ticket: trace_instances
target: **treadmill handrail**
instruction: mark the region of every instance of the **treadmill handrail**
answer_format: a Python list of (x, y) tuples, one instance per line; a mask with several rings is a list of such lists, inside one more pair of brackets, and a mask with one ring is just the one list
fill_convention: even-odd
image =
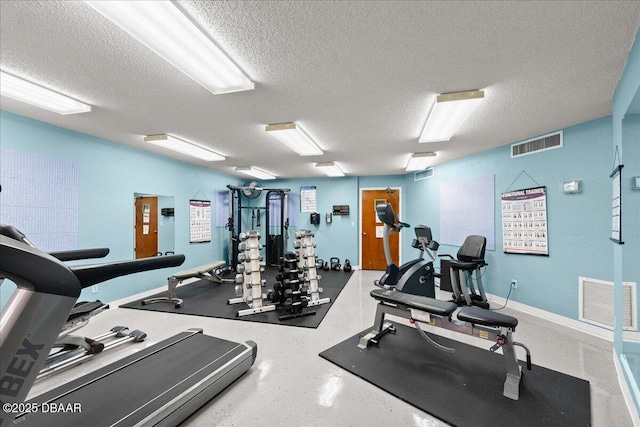
[(110, 252), (109, 248), (89, 248), (91, 249), (68, 250), (61, 251), (49, 252), (49, 254), (61, 261), (71, 261), (88, 259), (103, 258), (107, 256)]
[(6, 277), (13, 281), (18, 288), (31, 290), (36, 292), (77, 298), (80, 294), (82, 288), (78, 278), (69, 267), (54, 257), (35, 248), (21, 241), (0, 234), (0, 276)]
[(118, 277), (134, 273), (164, 268), (180, 266), (185, 260), (185, 256), (181, 254), (168, 256), (141, 258), (141, 259), (91, 265), (74, 266), (69, 269), (78, 277), (83, 288)]

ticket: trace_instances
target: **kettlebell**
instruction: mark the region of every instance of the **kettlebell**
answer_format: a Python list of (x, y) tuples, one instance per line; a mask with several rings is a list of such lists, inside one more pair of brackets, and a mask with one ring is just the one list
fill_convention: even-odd
[(343, 271), (346, 272), (351, 272), (352, 270), (352, 266), (349, 259), (345, 259), (345, 263), (343, 267)]
[(325, 261), (323, 265), (323, 270), (327, 271), (331, 270), (330, 269), (329, 263)]
[(331, 257), (333, 258), (330, 258), (331, 270), (338, 271), (341, 269), (341, 266), (339, 258), (335, 257)]

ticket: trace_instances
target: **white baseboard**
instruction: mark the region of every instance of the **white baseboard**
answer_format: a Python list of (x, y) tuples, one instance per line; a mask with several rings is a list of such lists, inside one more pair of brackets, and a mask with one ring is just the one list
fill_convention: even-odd
[(635, 393), (637, 397), (640, 393), (637, 389), (637, 385), (635, 383), (636, 389), (632, 392), (625, 378), (625, 371), (628, 367), (623, 367), (616, 351), (614, 347), (613, 352), (613, 359), (620, 387), (632, 421), (634, 427), (640, 427), (640, 415), (632, 397), (632, 393)]
[[(507, 306), (515, 309), (549, 321), (605, 339), (612, 342), (614, 338), (613, 331), (593, 325), (539, 309), (511, 300), (510, 299)], [(500, 306), (505, 305), (506, 299), (498, 296), (487, 293), (487, 298)]]

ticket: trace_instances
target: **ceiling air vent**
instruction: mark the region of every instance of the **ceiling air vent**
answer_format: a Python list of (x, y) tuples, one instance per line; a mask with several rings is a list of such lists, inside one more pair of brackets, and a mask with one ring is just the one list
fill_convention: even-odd
[(433, 167), (420, 171), (414, 172), (414, 181), (417, 181), (429, 178), (433, 176), (434, 174), (434, 169)]
[(548, 150), (563, 147), (563, 132), (559, 131), (545, 135), (540, 137), (516, 143), (511, 145), (511, 157), (513, 158)]

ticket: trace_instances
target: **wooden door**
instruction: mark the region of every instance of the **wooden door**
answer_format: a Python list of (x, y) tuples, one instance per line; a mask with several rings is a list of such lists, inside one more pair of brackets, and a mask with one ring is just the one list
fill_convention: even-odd
[(135, 201), (135, 237), (134, 248), (135, 258), (143, 258), (153, 256), (158, 250), (158, 200), (157, 196), (136, 196)]
[[(361, 194), (362, 223), (361, 226), (362, 231), (361, 242), (362, 264), (361, 268), (364, 270), (385, 270), (387, 265), (384, 254), (383, 238), (381, 233), (383, 228), (384, 224), (378, 220), (375, 208), (377, 204), (384, 203), (390, 203), (397, 215), (399, 216), (400, 203), (399, 202), (399, 190), (386, 189), (388, 190), (363, 190)], [(393, 261), (397, 264), (399, 260), (399, 237), (398, 233), (394, 233), (390, 238), (390, 250)]]

